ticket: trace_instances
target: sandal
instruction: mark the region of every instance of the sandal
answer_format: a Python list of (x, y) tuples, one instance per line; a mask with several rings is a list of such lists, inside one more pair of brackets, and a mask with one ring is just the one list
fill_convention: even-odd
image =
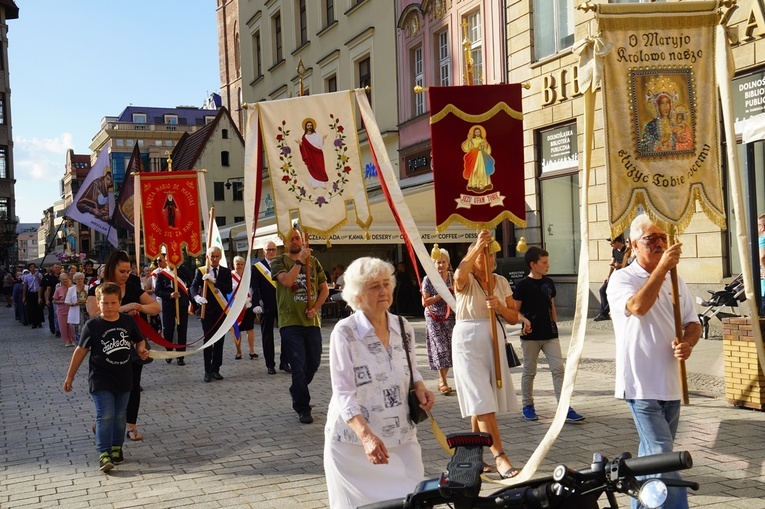
[(494, 468), (489, 464), (484, 461), (483, 463), (483, 467), (482, 472), (485, 473), (492, 473), (494, 470)]
[(143, 436), (139, 433), (137, 429), (128, 429), (126, 433), (126, 437), (132, 441), (141, 441), (143, 440)]
[(440, 382), (438, 384), (438, 389), (440, 393), (444, 395), (448, 395), (452, 393), (453, 389), (447, 384)]
[(240, 360), (242, 359), (242, 355), (241, 354), (237, 354), (235, 357), (235, 360)]
[(508, 463), (510, 463), (510, 468), (502, 472), (499, 469), (499, 467), (496, 467), (501, 479), (509, 479), (517, 476), (521, 471), (517, 468), (513, 467), (509, 460), (505, 452), (501, 452), (493, 457), (496, 460), (503, 456), (507, 458)]

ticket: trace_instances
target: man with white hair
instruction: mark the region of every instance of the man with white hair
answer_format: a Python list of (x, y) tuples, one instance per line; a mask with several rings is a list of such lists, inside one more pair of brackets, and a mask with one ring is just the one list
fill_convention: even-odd
[[(226, 308), (226, 296), (232, 293), (232, 278), (230, 269), (220, 265), (222, 253), (221, 249), (215, 245), (207, 249), (207, 257), (209, 264), (209, 272), (205, 273), (205, 267), (201, 267), (196, 271), (194, 279), (190, 289), (190, 294), (198, 305), (205, 305), (205, 316), (201, 319), (205, 343), (209, 340), (217, 330), (223, 320), (223, 315)], [(203, 351), (205, 370), (204, 380), (207, 384), (213, 380), (224, 380), (219, 371), (222, 364), (224, 337), (221, 337), (218, 341)], [(206, 284), (207, 288), (206, 297), (203, 297), (203, 288)]]
[[(670, 271), (679, 264), (682, 244), (677, 242), (669, 247), (667, 234), (644, 214), (638, 216), (631, 224), (630, 235), (635, 261), (611, 276), (607, 290), (616, 339), (616, 372), (615, 397), (627, 400), (640, 438), (639, 456), (643, 456), (672, 451), (679, 420), (682, 394), (678, 362), (688, 359), (701, 334), (701, 328), (689, 289), (682, 279), (678, 278), (679, 295), (683, 332), (682, 337), (676, 337)], [(686, 509), (688, 505), (686, 489), (670, 487), (665, 509)], [(675, 472), (660, 475), (662, 477), (679, 479), (679, 474)]]

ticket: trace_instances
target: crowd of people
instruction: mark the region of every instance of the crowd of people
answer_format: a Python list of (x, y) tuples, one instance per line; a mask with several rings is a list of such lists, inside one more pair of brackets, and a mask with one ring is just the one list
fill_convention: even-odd
[[(548, 252), (532, 246), (524, 256), (529, 274), (512, 289), (507, 279), (496, 273), (495, 243), (488, 231), (482, 231), (453, 270), (449, 251), (434, 248), (432, 262), (441, 281), (423, 278), (419, 291), (425, 320), (425, 337), (419, 339), (402, 311), (393, 314), (397, 285), (402, 279), (402, 269), (378, 258), (362, 257), (327, 274), (297, 228), (288, 239), (280, 256), (273, 241), (263, 246), (263, 257), (251, 265), (251, 283), (238, 332), (246, 337), (250, 360), (255, 358), (254, 324), (260, 322), (264, 362), (269, 376), (277, 371), (274, 329), (278, 327), (281, 343), (278, 368), (291, 375), (290, 398), (299, 423), (314, 423), (310, 385), (320, 366), (323, 352), (321, 330), (323, 306), (332, 291), (351, 313), (336, 322), (329, 341), (329, 369), (332, 391), (325, 427), (324, 464), (331, 507), (350, 507), (409, 494), (424, 475), (416, 422), (410, 417), (412, 404), (428, 412), (438, 402), (423, 380), (413, 352), (418, 339), (426, 344), (429, 368), (438, 374), (437, 391), (444, 396), (457, 395), (461, 417), (470, 419), (470, 429), (490, 434), (494, 464), (484, 468), (506, 479), (518, 475), (520, 467), (510, 460), (511, 444), (503, 443), (498, 416), (511, 413), (536, 421), (533, 387), (539, 354), (544, 352), (550, 367), (556, 399), (560, 398), (565, 363), (557, 334), (554, 281), (547, 275), (551, 265)], [(138, 425), (143, 365), (151, 360), (145, 339), (151, 335), (136, 325), (152, 316), (162, 316), (156, 329), (168, 350), (186, 351), (189, 310), (205, 308), (201, 321), (205, 341), (221, 335), (218, 330), (233, 291), (244, 277), (244, 259), (235, 258), (233, 271), (221, 265), (221, 249), (214, 247), (206, 251), (207, 263), (191, 274), (184, 270), (169, 270), (164, 254), (139, 278), (126, 251), (112, 252), (97, 275), (91, 265), (64, 271), (59, 263), (40, 273), (32, 263), (17, 277), (3, 277), (7, 305), (16, 307), (16, 318), (25, 325), (41, 329), (46, 321), (65, 346), (76, 346), (63, 388), (70, 392), (77, 370), (89, 355), (89, 387), (96, 409), (94, 428), (100, 468), (107, 471), (125, 460), (122, 448), (125, 439), (142, 440)], [(639, 455), (671, 450), (681, 412), (676, 359), (687, 360), (701, 334), (686, 285), (680, 279), (683, 335), (675, 338), (672, 304), (660, 296), (671, 292), (668, 272), (679, 264), (682, 244), (668, 245), (667, 235), (642, 214), (631, 225), (632, 240), (613, 239), (614, 258), (605, 285), (608, 317), (615, 323), (617, 370), (615, 396), (628, 402), (639, 437)], [(520, 406), (511, 377), (504, 348), (494, 348), (491, 331), (494, 319), (502, 332), (507, 324), (520, 324), (523, 365)], [(204, 383), (222, 380), (223, 336), (204, 350)], [(682, 489), (670, 488), (670, 507), (687, 507), (687, 496)], [(569, 406), (566, 421), (579, 423), (585, 419)], [(184, 356), (176, 356), (178, 365), (185, 365)], [(444, 300), (443, 288), (455, 298)], [(244, 354), (237, 343), (236, 360)]]

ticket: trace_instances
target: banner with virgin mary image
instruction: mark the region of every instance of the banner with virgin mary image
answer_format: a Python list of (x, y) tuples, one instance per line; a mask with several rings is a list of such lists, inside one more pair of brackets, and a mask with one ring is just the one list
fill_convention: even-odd
[(525, 228), (524, 160), (521, 84), (441, 87), (428, 87), (431, 110), (430, 125), (432, 144), (432, 162), (435, 198), (436, 228), (440, 233), (455, 221), (468, 227), (479, 229), (491, 229), (505, 219)]
[(707, 2), (599, 4), (597, 17), (603, 43), (610, 48), (604, 58), (603, 110), (605, 117), (605, 146), (608, 168), (608, 194), (611, 231), (620, 233), (628, 227), (640, 205), (664, 231), (680, 234), (688, 225), (698, 204), (710, 220), (725, 229), (725, 219), (721, 174), (717, 84), (715, 73), (715, 28), (718, 22), (716, 1)]

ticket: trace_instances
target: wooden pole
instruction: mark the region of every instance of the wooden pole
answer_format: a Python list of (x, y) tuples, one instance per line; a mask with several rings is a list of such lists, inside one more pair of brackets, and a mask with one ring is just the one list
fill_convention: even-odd
[[(211, 206), (209, 213), (209, 223), (207, 235), (207, 249), (209, 249), (212, 241), (212, 225), (215, 218), (214, 210), (214, 206)], [(202, 294), (203, 299), (207, 299), (207, 288), (208, 286), (206, 281), (203, 281), (203, 285)], [(210, 267), (209, 256), (206, 255), (205, 274), (209, 274)], [(206, 304), (201, 305), (200, 317), (202, 320), (205, 316)]]
[[(498, 335), (496, 314), (494, 308), (489, 309), (492, 339), (494, 367), (496, 376), (496, 385), (498, 389), (502, 389), (502, 374), (500, 361)], [(484, 283), (485, 281), (488, 296), (492, 296), (494, 289), (494, 282), (493, 273), (490, 267), (491, 255), (490, 245), (486, 245), (484, 249), (485, 270), (484, 277), (485, 275)]]
[[(672, 298), (675, 327), (675, 337), (677, 341), (682, 341), (684, 332), (683, 328), (681, 311), (680, 307), (679, 284), (677, 271), (677, 267), (673, 267), (670, 272), (670, 276), (672, 288)], [(678, 360), (679, 368), (679, 373), (682, 395), (682, 405), (689, 405), (689, 395), (687, 377), (686, 365), (684, 360)], [(670, 235), (668, 245), (674, 245), (677, 241), (676, 236), (673, 231)]]

